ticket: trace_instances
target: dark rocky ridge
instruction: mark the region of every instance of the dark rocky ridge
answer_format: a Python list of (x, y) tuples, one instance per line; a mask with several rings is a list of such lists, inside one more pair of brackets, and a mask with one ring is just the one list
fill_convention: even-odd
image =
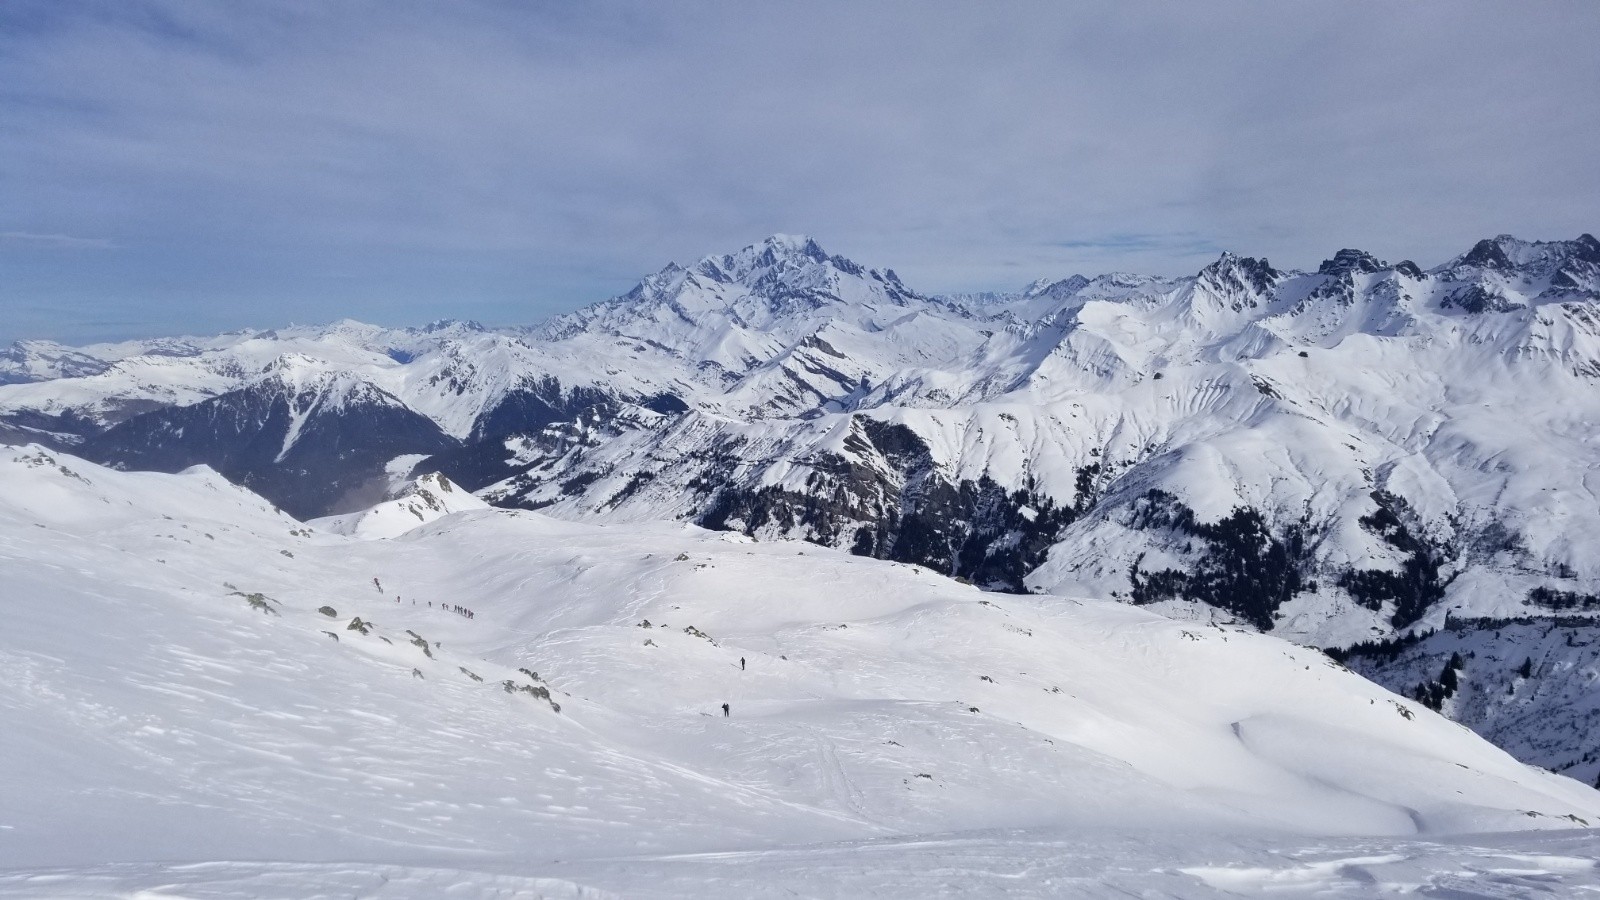
[[(358, 510), (383, 498), (385, 465), (397, 455), (438, 453), (458, 445), (434, 423), (373, 386), (337, 409), (326, 408), (316, 391), (298, 392), (279, 380), (269, 380), (192, 405), (166, 408), (134, 417), (85, 442), (76, 452), (91, 460), (125, 469), (174, 472), (205, 463), (232, 481), (253, 490), (300, 519)], [(304, 418), (287, 449), (297, 413)]]

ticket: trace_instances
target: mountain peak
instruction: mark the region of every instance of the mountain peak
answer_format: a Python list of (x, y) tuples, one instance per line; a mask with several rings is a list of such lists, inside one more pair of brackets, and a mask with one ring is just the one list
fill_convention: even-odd
[(269, 396), (282, 395), (292, 403), (307, 403), (318, 398), (334, 410), (349, 402), (378, 402), (384, 405), (403, 405), (400, 401), (355, 372), (302, 353), (291, 352), (282, 354), (269, 363), (255, 388)]
[(1029, 284), (1022, 292), (1021, 296), (1029, 298), (1047, 295), (1059, 297), (1069, 296), (1083, 289), (1091, 283), (1090, 279), (1080, 274), (1074, 274), (1064, 279), (1056, 280), (1041, 278)]
[(708, 281), (726, 285), (739, 284), (756, 294), (778, 301), (805, 295), (817, 298), (840, 298), (841, 283), (853, 280), (876, 283), (894, 299), (912, 295), (892, 269), (869, 269), (843, 256), (831, 255), (808, 235), (775, 234), (731, 254), (706, 256), (687, 270), (671, 267), (654, 277), (660, 285), (676, 287), (681, 281)]
[(1579, 250), (1580, 258), (1600, 265), (1600, 242), (1592, 234), (1584, 233), (1571, 242)]
[(691, 270), (719, 281), (744, 281), (754, 273), (785, 269), (798, 269), (837, 260), (846, 264), (837, 266), (858, 275), (859, 266), (842, 258), (832, 258), (811, 236), (793, 235), (779, 233), (731, 254), (713, 255), (704, 258)]
[(1331, 259), (1323, 261), (1318, 270), (1318, 274), (1340, 276), (1354, 272), (1373, 273), (1389, 268), (1388, 264), (1378, 259), (1369, 253), (1358, 249), (1346, 248), (1339, 250)]
[(482, 332), (487, 330), (483, 325), (475, 320), (468, 319), (442, 318), (428, 323), (420, 329), (424, 334), (436, 334), (446, 332)]
[(1591, 234), (1585, 233), (1573, 240), (1539, 241), (1527, 241), (1506, 233), (1478, 241), (1468, 252), (1441, 266), (1439, 270), (1450, 271), (1466, 268), (1504, 272), (1519, 272), (1524, 275), (1537, 276), (1547, 275), (1570, 263), (1584, 263), (1600, 266), (1600, 242)]
[(1269, 292), (1282, 273), (1272, 268), (1266, 258), (1241, 257), (1229, 252), (1223, 252), (1218, 259), (1201, 270), (1198, 277), (1214, 287), (1249, 290), (1259, 294)]
[(477, 511), (489, 508), (487, 503), (456, 485), (441, 473), (431, 472), (421, 475), (385, 500), (365, 510), (310, 520), (312, 525), (321, 530), (368, 540), (393, 538), (427, 523), (457, 512)]
[[(673, 262), (645, 278), (628, 293), (550, 320), (536, 332), (544, 339), (561, 340), (591, 328), (614, 329), (627, 321), (678, 321), (697, 329), (704, 325), (703, 315), (730, 315), (744, 328), (769, 328), (777, 320), (796, 313), (804, 315), (827, 306), (869, 306), (881, 303), (900, 306), (927, 299), (906, 287), (892, 269), (869, 269), (845, 257), (829, 254), (810, 236), (777, 233), (732, 253), (706, 256), (687, 268)], [(723, 364), (734, 364), (732, 357)]]
[(1460, 260), (1461, 265), (1502, 270), (1512, 268), (1512, 263), (1503, 246), (1514, 240), (1510, 235), (1501, 235), (1491, 239), (1484, 239), (1477, 242)]
[(817, 260), (825, 260), (828, 256), (812, 237), (805, 235), (796, 235), (776, 233), (763, 240), (761, 246), (786, 255), (800, 255)]

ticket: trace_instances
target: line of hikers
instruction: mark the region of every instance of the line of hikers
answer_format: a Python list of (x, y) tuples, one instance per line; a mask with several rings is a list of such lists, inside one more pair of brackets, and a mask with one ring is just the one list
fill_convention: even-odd
[[(469, 619), (475, 619), (475, 612), (465, 607), (453, 604), (448, 606), (441, 602), (437, 608), (448, 610)], [(373, 583), (378, 590), (382, 590), (381, 584), (378, 578), (374, 576)], [(402, 603), (402, 596), (396, 595), (396, 604)], [(427, 601), (427, 606), (432, 609), (435, 604), (431, 601)], [(412, 605), (416, 605), (416, 601), (412, 600)]]
[[(447, 606), (441, 602), (437, 607), (442, 610), (447, 610), (469, 619), (475, 618), (475, 612), (465, 607), (458, 605), (451, 605)], [(433, 608), (434, 605), (432, 601), (428, 601), (429, 608)], [(397, 603), (399, 598), (397, 596)]]

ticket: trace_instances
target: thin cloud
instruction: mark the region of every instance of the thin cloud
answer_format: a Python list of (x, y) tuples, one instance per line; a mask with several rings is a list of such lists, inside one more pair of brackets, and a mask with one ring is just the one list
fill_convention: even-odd
[(35, 233), (16, 231), (0, 232), (0, 244), (15, 244), (64, 249), (112, 249), (118, 245), (108, 239), (81, 237), (63, 234)]

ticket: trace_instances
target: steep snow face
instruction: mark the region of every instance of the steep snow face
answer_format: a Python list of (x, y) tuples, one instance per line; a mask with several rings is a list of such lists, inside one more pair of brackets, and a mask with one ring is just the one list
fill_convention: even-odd
[[(986, 595), (911, 566), (667, 525), (591, 526), (498, 509), (452, 513), (393, 539), (361, 540), (304, 527), (203, 469), (179, 475), (118, 472), (34, 447), (0, 453), (0, 560), (12, 602), (0, 662), (0, 787), (7, 799), (0, 892), (161, 877), (157, 860), (251, 860), (336, 885), (353, 870), (321, 871), (316, 864), (361, 859), (426, 895), (430, 869), (476, 867), (529, 877), (586, 860), (777, 850), (819, 855), (836, 842), (900, 844), (984, 828), (996, 849), (1083, 838), (1107, 856), (1082, 861), (1081, 877), (1114, 877), (1119, 841), (1190, 849), (1146, 862), (1183, 895), (1206, 893), (1243, 874), (1222, 861), (1322, 837), (1341, 847), (1420, 835), (1581, 826), (1600, 820), (1600, 796), (1579, 783), (1527, 767), (1458, 726), (1336, 666), (1319, 653), (1238, 628), (1186, 625), (1114, 602)], [(271, 871), (202, 870), (273, 894)]]

